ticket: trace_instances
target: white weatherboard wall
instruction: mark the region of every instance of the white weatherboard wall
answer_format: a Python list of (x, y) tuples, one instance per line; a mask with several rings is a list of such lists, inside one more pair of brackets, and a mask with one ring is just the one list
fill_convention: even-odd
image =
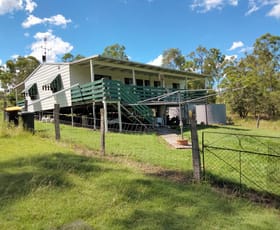
[(54, 104), (60, 104), (61, 107), (71, 106), (71, 91), (69, 90), (61, 93), (56, 96), (52, 96), (53, 92), (50, 90), (43, 90), (43, 85), (49, 83), (49, 79), (54, 78), (60, 74), (64, 90), (70, 87), (70, 77), (69, 64), (50, 64), (46, 63), (48, 64), (43, 64), (35, 71), (30, 76), (25, 82), (25, 88), (35, 83), (37, 83), (39, 98), (35, 100), (31, 100), (28, 94), (26, 98), (28, 102), (28, 111), (33, 112), (44, 110), (49, 110), (54, 108)]
[(226, 124), (226, 108), (225, 104), (209, 104), (205, 105), (196, 105), (196, 114), (197, 124), (202, 124), (200, 123), (209, 124)]
[(77, 83), (81, 85), (91, 82), (90, 69), (89, 67), (83, 67), (76, 65), (72, 65), (74, 66), (70, 66), (71, 84), (72, 85), (78, 84)]

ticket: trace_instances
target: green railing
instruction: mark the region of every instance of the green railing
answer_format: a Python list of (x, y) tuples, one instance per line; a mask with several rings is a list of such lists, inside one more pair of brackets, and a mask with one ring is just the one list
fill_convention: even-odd
[[(189, 91), (176, 89), (164, 88), (158, 88), (146, 86), (130, 86), (132, 85), (128, 86), (132, 89), (129, 90), (138, 97), (139, 101), (137, 102), (151, 99), (150, 102), (155, 101), (173, 102), (186, 101), (203, 97), (206, 95), (206, 90), (204, 91)], [(158, 98), (162, 96), (164, 96), (160, 99)], [(179, 96), (180, 94), (180, 98), (179, 100)]]
[(72, 103), (84, 102), (89, 101), (101, 101), (106, 98), (105, 97), (104, 84), (102, 79), (97, 81), (87, 83), (80, 86), (74, 87), (75, 88), (71, 89), (71, 93)]
[[(188, 92), (184, 90), (179, 91), (176, 89), (156, 88), (147, 86), (143, 86), (125, 85), (120, 81), (114, 80), (103, 79), (96, 81), (92, 82), (76, 87), (71, 90), (72, 103), (95, 102), (107, 101), (108, 102), (120, 101), (123, 105), (127, 107), (131, 107), (136, 113), (138, 115), (142, 117), (151, 123), (153, 122), (152, 116), (153, 114), (151, 109), (147, 105), (139, 104), (139, 102), (146, 100), (154, 101), (175, 102), (179, 102), (179, 93), (180, 95), (180, 100), (185, 101), (193, 99), (202, 97), (206, 95), (206, 91), (196, 91)], [(159, 100), (156, 99), (161, 96), (165, 96)], [(165, 97), (169, 93), (171, 94)], [(150, 100), (154, 98), (156, 100)]]
[[(125, 93), (121, 89), (125, 88), (125, 91), (136, 96), (137, 101), (131, 103), (135, 103), (164, 95), (178, 91), (178, 89), (156, 88), (154, 87), (144, 86), (124, 85), (121, 81), (101, 79), (97, 81), (92, 82), (76, 87), (71, 90), (72, 102), (74, 103), (90, 101), (122, 101), (122, 93)], [(192, 91), (188, 92), (182, 89), (180, 92), (181, 101), (185, 101), (193, 99), (200, 98), (206, 95), (206, 91)], [(161, 101), (172, 102), (179, 102), (179, 97), (178, 93), (175, 93), (163, 98)]]
[(139, 104), (138, 103), (140, 100), (139, 95), (133, 92), (133, 88), (127, 85), (121, 84), (120, 91), (121, 99), (121, 103), (125, 105), (131, 106), (136, 113), (142, 116), (146, 120), (150, 123), (153, 123), (153, 112), (148, 106)]
[(16, 105), (20, 107), (24, 107), (25, 103), (24, 100), (20, 100), (16, 102)]
[(152, 116), (153, 115), (152, 110), (148, 106), (144, 105), (137, 105), (139, 98), (137, 97), (137, 93), (134, 93), (132, 88), (126, 85), (119, 81), (102, 79), (97, 81), (85, 84), (81, 86), (76, 87), (71, 90), (72, 102), (77, 103), (93, 101), (97, 102), (104, 101), (111, 102), (116, 101), (120, 101), (123, 105), (131, 107), (134, 111), (136, 116), (141, 116), (150, 123), (154, 122)]

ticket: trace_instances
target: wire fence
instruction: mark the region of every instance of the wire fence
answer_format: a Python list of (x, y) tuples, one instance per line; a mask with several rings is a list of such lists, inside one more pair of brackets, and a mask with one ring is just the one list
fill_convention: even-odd
[[(122, 131), (120, 131), (118, 120), (108, 120), (108, 131), (105, 135), (106, 142), (105, 153), (105, 157), (111, 157), (115, 160), (125, 161), (128, 164), (142, 169), (150, 174), (172, 176), (173, 179), (178, 178), (178, 180), (186, 180), (192, 176), (192, 165), (191, 150), (174, 149), (169, 146), (158, 134), (152, 125), (122, 122)], [(76, 116), (72, 117), (65, 114), (60, 114), (60, 126), (61, 142), (70, 144), (75, 150), (84, 152), (82, 154), (90, 154), (101, 155), (101, 142), (100, 119), (95, 119), (83, 116)], [(55, 139), (55, 135), (53, 113), (45, 113), (39, 117), (36, 115), (35, 128), (35, 133), (43, 137), (51, 138)]]
[(263, 192), (275, 195), (280, 197), (280, 137), (274, 137), (264, 136), (246, 135), (229, 133), (203, 132), (202, 141), (203, 170), (205, 177), (218, 183), (232, 185), (241, 190), (254, 190), (258, 192)]
[[(141, 133), (146, 132), (151, 132), (154, 130), (155, 126), (154, 124), (136, 123), (128, 122), (121, 122), (121, 127), (118, 119), (112, 119), (108, 120), (108, 129), (109, 131), (118, 132)], [(72, 116), (68, 114), (61, 114), (60, 112), (59, 117), (59, 122), (60, 124), (69, 125), (73, 127), (81, 127), (95, 130), (99, 130), (100, 128), (100, 119), (96, 118), (95, 119), (91, 117), (85, 115), (83, 116), (77, 116), (79, 115)], [(45, 113), (39, 117), (38, 114), (35, 119), (44, 123), (53, 123), (54, 121), (53, 113)]]
[[(280, 197), (280, 138), (226, 133), (202, 132), (202, 170), (205, 177), (210, 180), (225, 185), (230, 185), (241, 191), (250, 190), (272, 194)], [(130, 162), (133, 166), (137, 162), (135, 167), (143, 167), (153, 173), (167, 175), (172, 174), (184, 181), (193, 177), (192, 158), (191, 150), (180, 150), (169, 148), (163, 139), (159, 138), (152, 126), (148, 126), (144, 124), (122, 123), (122, 132), (120, 132), (119, 124), (117, 120), (108, 120), (108, 131), (106, 134), (106, 155)], [(98, 155), (101, 150), (101, 143), (100, 120), (82, 116), (74, 116), (73, 118), (64, 114), (60, 114), (60, 129), (62, 141), (69, 143), (73, 146), (91, 151)], [(54, 138), (55, 136), (52, 113), (48, 114), (44, 114), (36, 123), (36, 132), (43, 136)]]

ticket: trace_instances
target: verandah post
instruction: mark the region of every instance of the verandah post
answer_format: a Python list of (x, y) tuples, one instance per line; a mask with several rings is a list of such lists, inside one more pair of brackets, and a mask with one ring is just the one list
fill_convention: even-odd
[(93, 102), (92, 105), (93, 119), (93, 129), (96, 130), (96, 114), (95, 110), (96, 106), (95, 108), (95, 102)]
[(104, 109), (100, 109), (100, 126), (101, 142), (101, 147), (100, 151), (102, 156), (106, 155), (105, 154), (105, 129), (104, 114)]
[(74, 127), (74, 114), (73, 107), (71, 107), (71, 126)]

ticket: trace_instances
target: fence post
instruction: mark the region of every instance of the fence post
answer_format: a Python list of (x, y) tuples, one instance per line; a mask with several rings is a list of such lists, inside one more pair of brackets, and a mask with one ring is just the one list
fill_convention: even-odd
[(60, 105), (58, 104), (54, 104), (54, 108), (53, 115), (54, 119), (55, 131), (55, 138), (56, 140), (60, 140), (60, 130), (59, 119)]
[(200, 157), (199, 146), (197, 130), (196, 121), (196, 117), (194, 112), (190, 111), (189, 113), (190, 121), (191, 137), (192, 141), (192, 151), (193, 169), (193, 173), (194, 179), (196, 182), (200, 182), (201, 178), (201, 162)]
[(204, 180), (205, 178), (205, 134), (206, 133), (202, 132), (202, 150), (201, 148), (202, 156), (202, 174)]
[(101, 155), (104, 156), (105, 154), (105, 129), (104, 114), (104, 109), (100, 109), (100, 125), (101, 141)]
[(4, 105), (3, 111), (4, 115), (3, 113), (4, 117), (3, 115), (4, 120), (5, 122), (7, 118), (7, 114), (5, 109), (7, 108), (7, 102), (5, 96), (6, 98), (5, 93), (4, 91), (4, 103), (3, 107)]
[(121, 103), (119, 100), (117, 104), (118, 106), (118, 116), (119, 128), (119, 132), (122, 132), (122, 120), (121, 107)]
[(260, 116), (259, 113), (257, 117), (256, 128), (259, 128), (260, 124)]

